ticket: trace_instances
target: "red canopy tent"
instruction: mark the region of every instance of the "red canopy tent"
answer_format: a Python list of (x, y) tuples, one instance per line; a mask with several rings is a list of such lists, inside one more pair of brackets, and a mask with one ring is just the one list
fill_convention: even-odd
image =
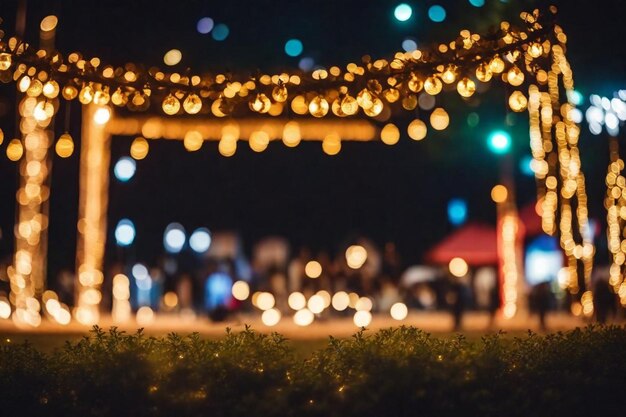
[(452, 258), (458, 257), (463, 259), (471, 266), (495, 265), (498, 263), (497, 236), (495, 227), (488, 225), (476, 223), (470, 223), (456, 230), (435, 246), (426, 254), (425, 260), (430, 263), (441, 264), (448, 264)]

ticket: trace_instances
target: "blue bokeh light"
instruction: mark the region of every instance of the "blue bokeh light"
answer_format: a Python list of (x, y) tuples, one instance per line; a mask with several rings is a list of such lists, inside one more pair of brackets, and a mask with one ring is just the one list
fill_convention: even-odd
[(454, 198), (449, 201), (447, 209), (449, 222), (453, 225), (456, 226), (462, 225), (467, 219), (468, 210), (466, 201), (462, 199), (458, 198)]
[(500, 130), (493, 132), (488, 138), (487, 143), (489, 148), (493, 153), (501, 155), (508, 153), (511, 148), (512, 142), (510, 135), (507, 132)]
[(216, 24), (212, 31), (212, 38), (218, 41), (222, 41), (226, 39), (229, 35), (230, 31), (228, 26), (225, 24)]
[(307, 72), (312, 70), (315, 65), (313, 58), (309, 57), (305, 57), (301, 58), (298, 65), (300, 69), (301, 70)]
[(122, 182), (126, 182), (130, 180), (134, 175), (136, 171), (136, 163), (134, 159), (126, 156), (121, 158), (120, 158), (114, 167), (114, 174), (117, 179)]
[(167, 252), (172, 253), (178, 253), (182, 250), (186, 240), (185, 230), (181, 224), (177, 223), (170, 223), (165, 230), (163, 242), (165, 248)]
[(136, 234), (135, 226), (131, 220), (127, 219), (121, 219), (118, 223), (115, 230), (115, 237), (116, 241), (119, 246), (128, 246), (132, 244), (135, 238)]
[(444, 8), (442, 6), (438, 5), (434, 5), (429, 8), (428, 13), (429, 18), (434, 22), (439, 23), (439, 22), (443, 22), (446, 18), (446, 12)]
[(520, 159), (519, 164), (519, 168), (521, 172), (523, 175), (532, 177), (534, 176), (534, 172), (532, 168), (532, 163), (533, 159), (531, 155), (525, 155)]
[(208, 34), (212, 30), (214, 26), (214, 22), (212, 18), (208, 17), (204, 17), (200, 19), (199, 20), (197, 24), (197, 31), (201, 34)]
[(402, 47), (404, 51), (409, 52), (415, 51), (418, 47), (417, 43), (414, 39), (410, 38), (405, 38), (402, 43)]
[(284, 48), (285, 52), (288, 56), (295, 57), (299, 56), (303, 51), (303, 45), (301, 41), (297, 39), (289, 39), (285, 44)]
[(412, 7), (405, 3), (402, 3), (395, 7), (394, 14), (395, 18), (399, 21), (402, 22), (406, 21), (411, 18), (412, 14)]
[(484, 6), (485, 2), (485, 0), (469, 0), (469, 2), (472, 6), (476, 7), (480, 7)]

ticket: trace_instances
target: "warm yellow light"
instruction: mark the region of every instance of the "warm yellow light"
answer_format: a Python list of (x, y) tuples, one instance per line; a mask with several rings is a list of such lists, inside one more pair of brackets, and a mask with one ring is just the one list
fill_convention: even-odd
[(143, 306), (138, 309), (136, 313), (136, 320), (138, 325), (144, 326), (148, 325), (154, 322), (155, 316), (154, 312), (151, 308), (147, 306)]
[(237, 148), (237, 140), (230, 136), (223, 136), (221, 140), (219, 141), (218, 146), (218, 150), (222, 156), (229, 157), (233, 156), (236, 152)]
[(191, 130), (186, 133), (183, 140), (183, 145), (187, 151), (191, 152), (199, 150), (202, 146), (204, 141), (201, 133), (195, 130)]
[(249, 145), (252, 150), (256, 152), (261, 152), (265, 150), (269, 144), (270, 138), (268, 134), (264, 131), (253, 131), (250, 136), (249, 141)]
[(66, 158), (70, 157), (73, 153), (74, 149), (74, 143), (69, 133), (63, 133), (59, 138), (55, 146), (55, 150), (58, 156), (62, 158)]
[(283, 129), (283, 133), (282, 138), (284, 144), (289, 147), (294, 147), (298, 145), (301, 141), (301, 137), (300, 128), (298, 123), (294, 121), (289, 121), (291, 122), (286, 123)]
[(407, 132), (410, 138), (417, 141), (423, 140), (427, 134), (427, 126), (423, 121), (419, 119), (415, 119), (408, 125)]
[(339, 136), (335, 133), (330, 133), (325, 136), (322, 142), (322, 148), (324, 152), (328, 155), (332, 156), (338, 154), (341, 149), (341, 140)]
[(521, 112), (525, 110), (527, 106), (528, 102), (527, 98), (525, 96), (522, 92), (518, 91), (514, 91), (510, 96), (508, 101), (510, 109), (516, 112)]
[(358, 311), (371, 311), (373, 307), (373, 303), (371, 299), (368, 297), (363, 296), (365, 297), (360, 297), (355, 304), (354, 308)]
[(390, 310), (390, 314), (393, 319), (400, 321), (405, 320), (408, 314), (408, 310), (407, 306), (403, 303), (402, 302), (398, 302), (394, 304), (393, 304)]
[(439, 107), (439, 108), (434, 109), (430, 116), (430, 122), (433, 129), (438, 130), (443, 130), (447, 128), (449, 124), (449, 116), (447, 112), (443, 108)]
[(22, 157), (23, 153), (23, 147), (22, 142), (18, 139), (12, 139), (9, 143), (6, 149), (6, 154), (9, 160), (14, 161), (18, 161)]
[(400, 135), (399, 129), (394, 124), (390, 123), (385, 125), (381, 131), (381, 138), (382, 142), (388, 145), (394, 145), (399, 141)]
[(343, 311), (347, 308), (348, 308), (350, 301), (349, 295), (345, 292), (343, 291), (339, 291), (333, 295), (331, 302), (334, 309), (338, 311)]
[(312, 116), (319, 118), (325, 116), (328, 112), (330, 107), (328, 101), (322, 96), (315, 96), (309, 104), (309, 111)]
[(171, 309), (175, 308), (178, 304), (178, 297), (176, 293), (171, 291), (164, 293), (163, 299), (163, 303), (167, 308)]
[(346, 260), (348, 266), (353, 269), (357, 269), (361, 268), (367, 259), (367, 253), (366, 249), (362, 246), (358, 245), (353, 245), (348, 247), (345, 254)]
[(428, 94), (433, 95), (437, 95), (442, 89), (442, 83), (441, 79), (435, 76), (431, 76), (426, 79), (424, 83), (424, 89)]
[(275, 299), (274, 297), (271, 293), (267, 292), (260, 292), (256, 298), (256, 307), (260, 309), (261, 310), (268, 310), (274, 307), (275, 303)]
[(165, 114), (170, 115), (174, 115), (178, 113), (181, 107), (180, 102), (174, 95), (170, 94), (165, 97), (162, 103), (162, 109)]
[(457, 90), (459, 94), (463, 97), (467, 98), (472, 96), (476, 90), (476, 87), (474, 81), (473, 81), (467, 77), (460, 80), (457, 85)]
[(57, 97), (60, 91), (60, 89), (59, 85), (56, 81), (52, 80), (48, 80), (43, 86), (43, 90), (42, 90), (45, 97), (52, 99)]
[(307, 308), (313, 313), (317, 314), (321, 313), (324, 309), (325, 307), (325, 303), (323, 298), (319, 295), (315, 294), (315, 295), (311, 296), (308, 301), (307, 304)]
[(197, 114), (202, 108), (202, 101), (198, 95), (191, 93), (185, 99), (183, 103), (183, 107), (185, 111), (189, 114)]
[(131, 156), (136, 160), (140, 160), (144, 159), (147, 155), (149, 150), (149, 146), (148, 142), (145, 138), (141, 137), (136, 137), (133, 141), (131, 145), (130, 152)]
[(468, 272), (468, 266), (467, 262), (463, 259), (458, 257), (454, 257), (449, 263), (449, 270), (452, 275), (456, 277), (461, 277), (465, 276)]
[(293, 320), (296, 325), (303, 327), (310, 325), (314, 320), (314, 314), (310, 311), (308, 309), (304, 308), (296, 312), (293, 317)]
[(2, 52), (4, 53), (0, 53), (0, 71), (5, 71), (9, 69), (12, 63), (12, 58), (10, 54), (6, 53)]
[(365, 327), (369, 325), (371, 323), (372, 317), (371, 313), (368, 311), (360, 310), (362, 311), (357, 311), (354, 316), (353, 319), (354, 324), (358, 327)]
[(274, 325), (278, 324), (281, 318), (281, 314), (279, 310), (272, 308), (263, 312), (261, 317), (263, 324), (269, 327), (276, 326)]
[(522, 84), (524, 80), (524, 74), (517, 66), (513, 66), (508, 72), (507, 75), (507, 81), (513, 86), (518, 86)]
[(107, 123), (110, 119), (111, 114), (111, 110), (107, 107), (101, 107), (96, 110), (93, 117), (94, 117), (94, 122), (99, 125), (103, 125)]
[(248, 298), (250, 293), (250, 289), (248, 283), (240, 280), (235, 282), (232, 287), (231, 292), (234, 298), (240, 301), (244, 301)]
[(180, 50), (176, 49), (172, 49), (165, 53), (165, 54), (163, 58), (164, 63), (169, 66), (173, 66), (177, 64), (181, 61), (182, 57), (182, 54)]
[(306, 299), (304, 295), (302, 293), (298, 292), (294, 292), (289, 295), (288, 300), (288, 304), (290, 308), (297, 311), (302, 309), (306, 307)]
[(41, 31), (46, 32), (51, 31), (55, 29), (58, 23), (58, 19), (57, 17), (53, 15), (48, 15), (50, 16), (47, 16), (41, 21), (40, 26)]
[(305, 272), (306, 276), (313, 279), (318, 278), (321, 276), (322, 272), (322, 268), (321, 264), (317, 261), (313, 260), (306, 263), (305, 268)]
[(494, 186), (491, 191), (491, 196), (492, 200), (496, 203), (502, 203), (506, 201), (508, 196), (508, 191), (506, 187), (503, 185), (499, 184), (495, 186)]

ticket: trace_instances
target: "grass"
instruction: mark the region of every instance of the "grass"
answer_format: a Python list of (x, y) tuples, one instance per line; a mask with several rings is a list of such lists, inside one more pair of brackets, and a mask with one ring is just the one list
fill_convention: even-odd
[(290, 342), (278, 334), (265, 335), (249, 329), (238, 333), (230, 332), (220, 339), (203, 339), (198, 335), (149, 337), (140, 332), (131, 335), (112, 329), (106, 332), (96, 327), (88, 336), (59, 344), (46, 338), (31, 344), (16, 340), (0, 343), (0, 408), (3, 416), (229, 416), (360, 416), (556, 416), (621, 415), (626, 371), (626, 328), (617, 326), (587, 328), (544, 335), (530, 333), (517, 338), (493, 334), (470, 340), (463, 336), (435, 337), (412, 327), (381, 330), (375, 333), (359, 332), (349, 339), (327, 339), (323, 344)]

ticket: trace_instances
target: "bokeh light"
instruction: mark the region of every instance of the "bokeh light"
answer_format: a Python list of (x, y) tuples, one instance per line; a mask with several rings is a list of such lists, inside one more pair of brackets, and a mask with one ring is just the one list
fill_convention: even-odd
[(369, 325), (371, 323), (372, 317), (371, 313), (368, 311), (360, 310), (362, 311), (357, 311), (354, 315), (353, 320), (354, 324), (358, 327), (365, 327)]
[(135, 226), (131, 220), (127, 219), (121, 219), (118, 223), (115, 230), (115, 237), (116, 241), (119, 246), (128, 246), (132, 244), (135, 238), (136, 234)]
[(443, 22), (446, 18), (446, 12), (445, 10), (442, 6), (438, 5), (434, 5), (429, 8), (428, 13), (429, 19), (436, 23)]
[(313, 58), (309, 57), (304, 57), (300, 59), (298, 66), (300, 70), (307, 72), (312, 70), (315, 65), (315, 62)]
[(171, 49), (164, 54), (163, 60), (166, 65), (171, 66), (177, 65), (182, 59), (182, 53), (180, 50), (176, 49)]
[(219, 41), (223, 41), (228, 37), (230, 32), (229, 27), (225, 24), (218, 24), (216, 25), (215, 25), (212, 31), (212, 36), (214, 40)]
[(467, 262), (463, 259), (459, 257), (454, 257), (449, 263), (449, 270), (452, 275), (456, 277), (461, 277), (465, 276), (468, 272), (468, 266)]
[(244, 301), (249, 297), (250, 291), (249, 284), (244, 281), (236, 281), (231, 288), (231, 292), (234, 298), (240, 301)]
[(281, 314), (279, 310), (272, 308), (263, 312), (261, 317), (263, 324), (269, 327), (275, 326), (275, 325), (279, 323), (281, 318)]
[(393, 304), (390, 310), (390, 314), (393, 319), (400, 321), (405, 320), (408, 314), (408, 310), (407, 306), (403, 303), (402, 302), (398, 302), (394, 304)]
[(185, 231), (182, 225), (178, 223), (172, 223), (167, 226), (165, 230), (163, 243), (165, 248), (167, 252), (172, 253), (178, 253), (182, 250), (186, 240), (186, 236)]
[(404, 51), (409, 52), (415, 51), (418, 47), (417, 43), (414, 39), (410, 38), (405, 38), (402, 43), (402, 47)]
[(305, 272), (306, 276), (310, 278), (315, 279), (320, 277), (322, 273), (322, 268), (321, 264), (317, 261), (312, 260), (312, 261), (307, 262), (305, 266)]
[(129, 157), (121, 157), (117, 162), (114, 167), (114, 174), (117, 179), (122, 182), (126, 182), (130, 180), (134, 175), (136, 171), (136, 164), (135, 160)]
[(285, 43), (284, 50), (287, 55), (292, 57), (296, 57), (300, 55), (303, 51), (303, 46), (302, 42), (298, 39), (290, 39)]
[(196, 26), (197, 30), (200, 34), (208, 34), (212, 30), (214, 26), (214, 22), (212, 18), (208, 17), (204, 17), (200, 19), (199, 19)]
[(512, 145), (512, 141), (510, 136), (506, 131), (499, 130), (492, 133), (488, 136), (487, 143), (489, 148), (493, 153), (501, 155), (506, 153), (510, 150)]
[(290, 308), (297, 311), (302, 309), (306, 307), (306, 302), (307, 304), (306, 298), (302, 293), (298, 292), (294, 292), (289, 295), (288, 300), (288, 304)]
[(453, 198), (448, 203), (447, 210), (449, 222), (454, 226), (458, 226), (462, 224), (466, 221), (468, 212), (467, 205), (466, 201), (462, 199), (458, 198)]
[(472, 6), (476, 7), (480, 7), (484, 6), (485, 2), (485, 0), (469, 0), (469, 2)]
[(211, 244), (211, 236), (209, 230), (205, 228), (197, 228), (191, 235), (189, 239), (189, 245), (194, 252), (198, 253), (202, 253), (206, 252), (209, 248)]
[(271, 293), (267, 292), (260, 292), (256, 298), (256, 307), (260, 309), (261, 310), (268, 310), (274, 307), (275, 305), (275, 298)]
[(303, 327), (310, 325), (314, 320), (314, 314), (310, 311), (308, 309), (304, 308), (296, 312), (293, 317), (293, 320), (296, 325)]
[(407, 21), (407, 20), (411, 18), (412, 14), (412, 7), (405, 3), (400, 3), (394, 10), (394, 15), (397, 20), (401, 22)]
[(362, 246), (358, 245), (353, 245), (348, 247), (345, 254), (346, 260), (348, 266), (353, 269), (357, 269), (361, 268), (367, 259), (367, 253), (366, 249)]
[(350, 301), (349, 295), (345, 292), (343, 291), (339, 291), (332, 296), (331, 304), (336, 311), (343, 311), (347, 309), (349, 305)]
[(308, 300), (307, 304), (307, 308), (313, 313), (318, 314), (320, 313), (324, 310), (325, 302), (324, 300), (320, 295), (316, 294), (312, 296)]

